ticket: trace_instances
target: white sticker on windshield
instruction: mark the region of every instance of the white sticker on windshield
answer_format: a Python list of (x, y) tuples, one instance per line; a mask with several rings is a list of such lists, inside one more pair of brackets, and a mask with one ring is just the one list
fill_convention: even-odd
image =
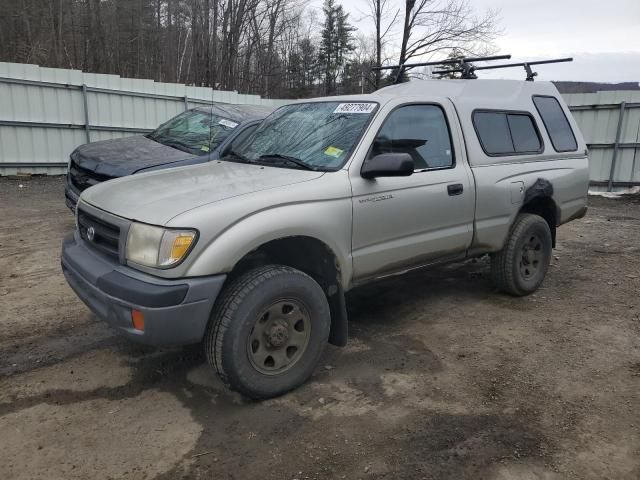
[(376, 105), (375, 103), (342, 103), (337, 107), (333, 113), (350, 113), (367, 114), (371, 113), (375, 109)]
[(228, 127), (233, 129), (234, 128), (238, 126), (238, 123), (225, 119), (221, 119), (218, 123), (221, 125)]

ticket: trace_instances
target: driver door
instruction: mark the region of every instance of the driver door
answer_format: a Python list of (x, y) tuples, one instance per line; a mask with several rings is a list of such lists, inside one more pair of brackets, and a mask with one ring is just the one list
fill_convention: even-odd
[(450, 131), (448, 118), (457, 121), (451, 105), (411, 104), (399, 106), (389, 113), (368, 152), (366, 160), (381, 153), (409, 153), (415, 162), (415, 172), (409, 177), (379, 177), (369, 181), (359, 176), (352, 178), (353, 204), (353, 224), (352, 247), (354, 275), (356, 281), (430, 263), (436, 260), (464, 256), (472, 241), (474, 208), (474, 192), (469, 169), (464, 160), (460, 145), (451, 140), (460, 138)]

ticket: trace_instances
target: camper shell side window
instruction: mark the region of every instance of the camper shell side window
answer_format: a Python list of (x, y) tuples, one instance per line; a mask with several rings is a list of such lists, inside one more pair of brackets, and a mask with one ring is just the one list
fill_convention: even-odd
[(567, 152), (576, 151), (578, 147), (576, 139), (568, 120), (558, 100), (554, 96), (533, 95), (532, 100), (544, 124), (553, 146), (556, 152)]
[(473, 125), (482, 148), (486, 155), (493, 157), (504, 156), (538, 154), (544, 152), (544, 145), (534, 118), (529, 112), (521, 111), (479, 109), (473, 111), (472, 116)]

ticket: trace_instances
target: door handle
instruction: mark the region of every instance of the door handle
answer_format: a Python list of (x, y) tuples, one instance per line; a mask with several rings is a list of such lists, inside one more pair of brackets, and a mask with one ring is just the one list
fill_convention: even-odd
[(451, 196), (461, 195), (463, 192), (463, 184), (452, 184), (447, 186), (448, 195)]

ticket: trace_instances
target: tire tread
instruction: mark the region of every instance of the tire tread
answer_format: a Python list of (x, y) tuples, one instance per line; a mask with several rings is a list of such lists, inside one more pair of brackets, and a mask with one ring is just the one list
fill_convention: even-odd
[(514, 261), (516, 261), (516, 250), (518, 241), (525, 231), (537, 223), (543, 222), (548, 226), (543, 218), (538, 215), (527, 213), (523, 213), (518, 215), (509, 232), (507, 240), (502, 250), (492, 255), (491, 260), (491, 275), (494, 282), (500, 290), (515, 296), (523, 296), (530, 293), (521, 289), (517, 284), (515, 276), (513, 275)]
[[(222, 357), (222, 348), (224, 336), (232, 321), (235, 313), (249, 293), (265, 281), (282, 274), (291, 274), (309, 277), (305, 273), (290, 267), (279, 265), (267, 265), (249, 271), (233, 280), (223, 291), (214, 308), (205, 341), (205, 351), (207, 360), (215, 369), (220, 378), (227, 388), (238, 390), (231, 383), (224, 369), (224, 363)], [(246, 395), (250, 393), (240, 391)]]

